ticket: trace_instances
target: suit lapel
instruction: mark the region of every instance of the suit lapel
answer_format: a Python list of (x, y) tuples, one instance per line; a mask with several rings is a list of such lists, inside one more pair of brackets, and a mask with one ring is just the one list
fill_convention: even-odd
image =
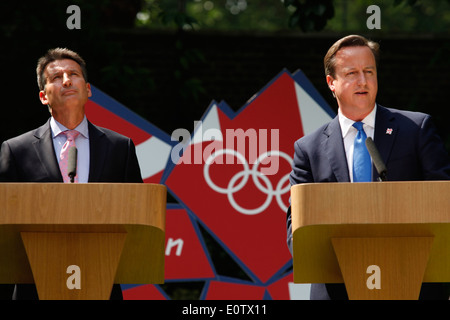
[[(340, 127), (338, 117), (335, 117), (329, 124), (324, 131), (325, 139), (323, 143), (333, 172), (338, 182), (349, 182), (350, 179), (344, 146)], [(387, 165), (398, 130), (398, 125), (393, 114), (388, 109), (378, 105), (375, 123), (374, 142), (385, 164)], [(378, 174), (374, 168), (373, 173), (375, 180), (378, 178)]]
[(335, 117), (329, 124), (324, 131), (325, 138), (324, 142), (324, 146), (332, 169), (335, 176), (338, 182), (349, 182), (350, 180), (347, 163), (345, 151), (340, 127), (338, 117)]
[[(396, 120), (393, 114), (387, 109), (379, 105), (378, 104), (375, 124), (374, 141), (377, 148), (384, 163), (387, 164), (389, 159), (396, 136), (398, 132), (398, 125)], [(374, 169), (374, 174), (375, 178), (378, 178), (378, 173)]]
[(49, 120), (46, 124), (40, 127), (35, 131), (34, 135), (37, 139), (33, 142), (33, 146), (37, 154), (41, 164), (45, 169), (50, 181), (59, 182), (63, 182), (63, 180), (56, 157), (51, 134), (50, 125)]
[(88, 122), (90, 153), (90, 162), (89, 177), (88, 182), (96, 182), (100, 181), (103, 166), (106, 160), (106, 156), (108, 152), (108, 143), (102, 143), (102, 141), (105, 137), (105, 135), (99, 128)]

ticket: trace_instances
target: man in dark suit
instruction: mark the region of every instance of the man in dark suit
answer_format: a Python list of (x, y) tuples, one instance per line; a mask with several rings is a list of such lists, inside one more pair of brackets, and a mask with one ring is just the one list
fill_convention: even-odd
[[(294, 145), (295, 151), (290, 181), (291, 185), (315, 182), (356, 182), (353, 170), (354, 141), (359, 131), (352, 125), (356, 122), (362, 122), (365, 134), (373, 139), (387, 168), (388, 181), (438, 180), (450, 180), (450, 160), (442, 142), (438, 135), (429, 115), (386, 108), (376, 103), (377, 87), (377, 68), (378, 44), (359, 36), (351, 35), (338, 40), (329, 50), (324, 59), (326, 78), (327, 83), (338, 104), (338, 116), (311, 134), (301, 138)], [(346, 299), (347, 295), (344, 284), (311, 284), (311, 299)], [(448, 299), (448, 293), (442, 284), (423, 284), (420, 299)], [(287, 215), (287, 242), (292, 253), (292, 240), (291, 213), (289, 208)], [(369, 164), (372, 169), (371, 176), (373, 182), (379, 177), (373, 165)]]
[[(66, 132), (71, 129), (76, 131), (75, 143), (78, 151), (76, 181), (82, 183), (92, 182), (143, 183), (134, 145), (131, 139), (107, 129), (98, 127), (89, 122), (85, 115), (85, 105), (91, 95), (90, 85), (87, 81), (86, 63), (77, 53), (67, 49), (58, 48), (50, 50), (38, 61), (37, 72), (38, 85), (40, 90), (39, 95), (41, 102), (48, 107), (51, 117), (43, 126), (2, 143), (0, 154), (0, 182), (63, 182), (63, 176), (58, 165), (61, 152), (67, 140)], [(13, 297), (19, 299), (37, 299), (35, 285), (17, 285)], [(111, 299), (122, 299), (122, 294), (119, 285), (115, 285), (111, 295)], [(3, 285), (3, 296), (8, 296), (12, 286)]]

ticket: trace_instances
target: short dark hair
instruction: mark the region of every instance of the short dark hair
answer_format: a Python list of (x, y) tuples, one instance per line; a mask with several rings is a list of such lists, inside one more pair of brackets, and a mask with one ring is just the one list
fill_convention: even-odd
[(337, 52), (341, 49), (345, 47), (362, 46), (367, 46), (372, 52), (374, 56), (376, 64), (378, 64), (379, 54), (379, 44), (373, 41), (367, 39), (359, 35), (350, 35), (340, 39), (331, 46), (328, 51), (324, 58), (324, 67), (326, 76), (330, 75), (334, 77), (335, 75), (335, 56)]
[(37, 79), (39, 90), (44, 90), (46, 83), (46, 78), (44, 72), (47, 65), (52, 62), (58, 60), (69, 59), (73, 60), (79, 64), (81, 68), (82, 73), (85, 80), (87, 83), (87, 73), (86, 64), (82, 57), (77, 53), (73, 51), (66, 48), (55, 48), (49, 50), (46, 54), (39, 59), (36, 70), (37, 75)]

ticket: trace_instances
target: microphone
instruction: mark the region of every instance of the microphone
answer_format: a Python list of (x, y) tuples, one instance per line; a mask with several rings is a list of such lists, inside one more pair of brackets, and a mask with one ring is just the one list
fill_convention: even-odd
[(68, 151), (68, 165), (67, 169), (69, 178), (70, 178), (70, 182), (73, 183), (74, 181), (74, 177), (76, 176), (77, 168), (77, 148), (75, 147), (71, 147)]
[(378, 150), (375, 145), (375, 144), (372, 139), (373, 138), (368, 137), (365, 142), (367, 148), (372, 159), (376, 169), (379, 175), (379, 181), (386, 181), (387, 179), (387, 169), (380, 155)]

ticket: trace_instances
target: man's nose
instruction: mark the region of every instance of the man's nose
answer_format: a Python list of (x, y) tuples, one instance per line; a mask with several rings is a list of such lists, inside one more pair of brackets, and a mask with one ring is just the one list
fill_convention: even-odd
[(364, 72), (361, 72), (358, 76), (358, 84), (361, 85), (366, 85), (367, 81), (366, 76)]
[(63, 86), (67, 87), (71, 86), (71, 80), (68, 74), (66, 73), (64, 73), (63, 76)]

